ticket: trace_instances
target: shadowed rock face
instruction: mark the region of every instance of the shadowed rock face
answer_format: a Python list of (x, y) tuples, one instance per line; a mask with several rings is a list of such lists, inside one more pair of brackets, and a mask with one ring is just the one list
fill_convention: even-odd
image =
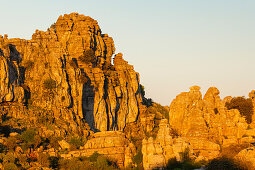
[[(89, 17), (73, 13), (68, 15), (60, 16), (55, 24), (54, 24), (46, 31), (36, 31), (33, 35), (31, 40), (17, 39), (10, 39), (0, 36), (0, 102), (15, 102), (32, 105), (53, 111), (56, 119), (63, 118), (67, 120), (76, 122), (78, 125), (85, 120), (94, 131), (121, 130), (125, 127), (126, 123), (136, 121), (139, 111), (139, 107), (142, 99), (139, 90), (139, 75), (134, 70), (133, 66), (129, 65), (122, 57), (122, 54), (115, 54), (114, 65), (111, 64), (111, 58), (115, 51), (114, 43), (111, 37), (106, 34), (102, 34), (101, 30), (98, 25), (97, 21)], [(95, 58), (95, 62), (87, 62), (81, 61), (80, 56), (84, 56), (87, 51), (92, 51)]]

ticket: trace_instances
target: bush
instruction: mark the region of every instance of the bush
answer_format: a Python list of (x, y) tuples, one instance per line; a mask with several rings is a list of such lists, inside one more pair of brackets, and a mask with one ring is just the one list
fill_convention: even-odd
[(142, 104), (148, 106), (146, 107), (152, 106), (153, 102), (154, 101), (150, 98), (146, 98), (145, 95), (145, 90), (144, 86), (140, 84), (139, 86), (141, 97), (142, 95)]
[(83, 54), (83, 55), (79, 57), (79, 59), (81, 62), (89, 64), (89, 63), (96, 64), (96, 60), (95, 53), (92, 49), (88, 49), (90, 50), (86, 50)]
[(89, 155), (88, 160), (91, 162), (96, 162), (97, 158), (102, 154), (97, 153), (99, 152), (95, 152), (90, 156)]
[(210, 161), (206, 167), (206, 170), (237, 170), (244, 169), (239, 166), (241, 165), (236, 164), (233, 159), (223, 157), (221, 158), (217, 158)]
[(97, 158), (96, 165), (97, 169), (103, 169), (109, 166), (109, 162), (108, 162), (107, 158), (104, 157), (104, 156), (100, 156)]
[(56, 81), (50, 78), (46, 79), (43, 83), (44, 87), (47, 89), (51, 90), (55, 88), (56, 88)]
[(57, 169), (59, 166), (59, 158), (57, 157), (52, 156), (50, 157), (49, 158), (49, 167), (55, 169)]
[(69, 169), (81, 170), (85, 170), (83, 169), (89, 170), (93, 170), (97, 168), (92, 165), (94, 164), (90, 162), (81, 158), (71, 158), (73, 159), (68, 160), (70, 159), (63, 159), (59, 160), (59, 169), (64, 169), (71, 170)]
[(58, 149), (60, 146), (58, 142), (59, 141), (63, 139), (60, 139), (54, 136), (52, 136), (48, 138), (50, 146), (54, 148), (54, 149)]
[(69, 143), (75, 147), (77, 149), (79, 149), (79, 147), (84, 146), (85, 142), (83, 138), (81, 137), (76, 136), (71, 138)]
[(31, 129), (27, 129), (26, 131), (22, 132), (21, 137), (24, 141), (25, 142), (31, 144), (35, 141), (34, 138), (36, 134), (36, 132), (35, 131)]
[(38, 155), (37, 161), (38, 159), (38, 163), (45, 167), (48, 167), (49, 165), (49, 158), (50, 156), (48, 154), (40, 153)]
[(14, 153), (10, 152), (8, 152), (3, 158), (3, 162), (4, 164), (11, 163), (15, 163), (16, 157), (15, 159)]
[(6, 144), (7, 147), (9, 151), (14, 151), (14, 150), (17, 145), (17, 138), (16, 137), (12, 137), (12, 136), (8, 138)]
[(142, 165), (143, 160), (143, 156), (142, 152), (141, 147), (140, 147), (137, 152), (137, 153), (132, 159), (133, 163), (138, 165), (138, 167), (141, 163)]
[(170, 159), (167, 164), (167, 167), (162, 169), (173, 170), (192, 170), (198, 168), (202, 167), (201, 166), (200, 164), (197, 164), (190, 160), (186, 160), (182, 162), (177, 161), (176, 158), (172, 158), (174, 159)]
[(225, 105), (229, 110), (231, 109), (235, 109), (239, 110), (240, 114), (245, 117), (245, 118), (247, 122), (247, 123), (251, 123), (252, 122), (253, 108), (252, 100), (250, 99), (246, 99), (243, 97), (236, 97), (231, 100), (231, 101), (226, 103)]
[(42, 139), (39, 135), (35, 135), (37, 136), (34, 136), (34, 148), (38, 148), (36, 147), (40, 146), (41, 142), (42, 144)]
[(4, 165), (4, 170), (18, 170), (18, 167), (13, 163), (6, 163), (8, 164)]

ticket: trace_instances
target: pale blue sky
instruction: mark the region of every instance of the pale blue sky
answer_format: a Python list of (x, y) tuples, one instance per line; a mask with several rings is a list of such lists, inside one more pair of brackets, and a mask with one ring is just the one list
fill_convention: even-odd
[(116, 49), (116, 53), (122, 52), (125, 58), (130, 64), (134, 65), (136, 71), (140, 73), (141, 83), (146, 87), (146, 95), (155, 101), (168, 106), (172, 100), (181, 92), (188, 91), (190, 86), (195, 85), (201, 86), (203, 94), (210, 86), (215, 86), (220, 90), (222, 98), (229, 95), (234, 96), (246, 96), (253, 89), (255, 89), (255, 20), (255, 0), (125, 0), (74, 0), (70, 1), (64, 0), (14, 0), (10, 1), (4, 0), (0, 0), (0, 35), (8, 34), (10, 39), (14, 37), (29, 39), (36, 29), (45, 30), (56, 21), (59, 15), (74, 12), (90, 16), (98, 21), (103, 33), (107, 33), (114, 38)]

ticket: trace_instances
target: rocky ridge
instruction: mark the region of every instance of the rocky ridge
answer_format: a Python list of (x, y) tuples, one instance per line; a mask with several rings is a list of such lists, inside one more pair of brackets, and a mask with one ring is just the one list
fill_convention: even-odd
[[(134, 122), (137, 118), (142, 100), (139, 91), (139, 76), (129, 64), (122, 58), (122, 54), (115, 55), (114, 60), (114, 65), (111, 64), (111, 58), (115, 51), (114, 43), (111, 37), (106, 34), (102, 34), (101, 30), (98, 25), (97, 21), (89, 17), (73, 13), (68, 15), (60, 16), (55, 24), (54, 24), (46, 31), (36, 31), (33, 35), (31, 40), (16, 39), (10, 39), (0, 36), (0, 43), (1, 55), (0, 70), (1, 74), (0, 79), (0, 100), (2, 103), (9, 102), (16, 102), (41, 108), (42, 109), (50, 110), (54, 113), (53, 117), (57, 119), (61, 118), (69, 121), (73, 120), (73, 126), (77, 124), (81, 125), (84, 120), (90, 127), (93, 131), (122, 130), (128, 122)], [(86, 56), (86, 52), (91, 52), (95, 59), (94, 63), (81, 61), (81, 56)]]
[[(139, 81), (139, 75), (129, 63), (124, 60), (121, 53), (116, 54), (113, 39), (106, 34), (102, 33), (97, 21), (87, 16), (72, 13), (63, 15), (46, 31), (36, 31), (33, 35), (31, 40), (17, 39), (8, 39), (8, 35), (0, 36), (0, 111), (1, 115), (0, 138), (0, 159), (10, 153), (15, 153), (13, 157), (21, 162), (22, 156), (31, 161), (28, 166), (26, 161), (22, 163), (22, 167), (39, 168), (44, 168), (49, 165), (42, 161), (41, 155), (50, 155), (49, 159), (54, 159), (62, 161), (61, 167), (66, 165), (65, 161), (85, 162), (81, 167), (88, 165), (94, 168), (99, 166), (100, 162), (87, 161), (94, 155), (103, 155), (112, 162), (116, 163), (118, 168), (128, 167), (149, 169), (167, 167), (171, 159), (182, 163), (186, 161), (201, 162), (207, 162), (215, 158), (228, 155), (230, 149), (232, 153), (231, 158), (253, 162), (255, 157), (254, 147), (255, 139), (255, 91), (251, 91), (248, 101), (252, 103), (253, 111), (251, 122), (247, 121), (247, 117), (239, 109), (230, 109), (226, 106), (235, 99), (229, 96), (221, 100), (218, 89), (214, 87), (209, 88), (203, 98), (199, 86), (190, 86), (190, 91), (181, 93), (174, 99), (169, 107), (164, 107), (145, 98), (143, 89)], [(32, 140), (26, 139), (28, 133)], [(255, 165), (249, 163), (251, 170)], [(101, 161), (106, 159), (101, 157)]]

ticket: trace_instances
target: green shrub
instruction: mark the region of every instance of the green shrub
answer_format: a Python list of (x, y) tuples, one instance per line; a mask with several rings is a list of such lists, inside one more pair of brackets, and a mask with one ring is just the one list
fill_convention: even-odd
[(210, 161), (206, 167), (206, 170), (239, 170), (244, 169), (239, 166), (241, 165), (236, 164), (234, 160), (229, 158), (221, 157), (223, 158), (217, 158)]
[(14, 155), (14, 153), (10, 152), (8, 152), (3, 158), (3, 162), (4, 164), (11, 163), (15, 163), (15, 159), (16, 159)]
[(50, 146), (54, 148), (54, 149), (58, 149), (60, 146), (58, 142), (58, 141), (63, 140), (54, 136), (52, 136), (48, 138)]
[(37, 136), (34, 136), (34, 148), (38, 148), (36, 147), (40, 146), (41, 142), (42, 144), (42, 139), (39, 135), (35, 135)]
[(201, 166), (200, 164), (197, 164), (190, 160), (186, 160), (182, 162), (177, 161), (176, 158), (175, 158), (168, 160), (168, 162), (166, 168), (162, 168), (164, 169), (171, 170), (192, 170), (198, 168), (202, 167)]
[(88, 160), (92, 162), (96, 162), (97, 158), (102, 154), (97, 153), (99, 152), (95, 152), (90, 156), (89, 155)]
[(84, 146), (85, 142), (85, 140), (81, 137), (75, 136), (70, 139), (69, 143), (75, 147), (77, 149), (79, 149), (79, 147)]
[(140, 92), (142, 99), (143, 104), (142, 102), (142, 104), (148, 106), (146, 107), (152, 106), (153, 102), (154, 101), (150, 98), (146, 98), (145, 95), (145, 90), (144, 86), (140, 84), (139, 86)]
[(79, 57), (79, 59), (81, 62), (89, 64), (89, 63), (96, 64), (96, 61), (95, 52), (91, 49), (84, 51), (83, 55)]
[(50, 157), (49, 158), (49, 167), (55, 169), (57, 169), (59, 166), (59, 158), (57, 157), (52, 156)]
[(14, 150), (17, 145), (17, 138), (12, 136), (7, 139), (6, 145), (9, 151), (14, 151)]
[(106, 157), (102, 156), (100, 156), (97, 158), (96, 165), (97, 169), (103, 169), (108, 167), (109, 166), (109, 162)]
[(18, 170), (18, 167), (13, 163), (6, 163), (8, 164), (4, 165), (4, 170)]
[(35, 140), (34, 138), (36, 134), (36, 132), (35, 131), (31, 129), (27, 129), (26, 131), (22, 132), (21, 137), (24, 141), (24, 142), (32, 144)]
[(143, 85), (141, 83), (139, 87), (140, 87), (140, 92), (143, 98), (145, 95), (145, 89)]
[(243, 97), (236, 97), (231, 100), (231, 101), (226, 103), (225, 105), (229, 110), (231, 109), (235, 109), (239, 110), (240, 114), (245, 117), (245, 118), (247, 122), (247, 123), (251, 123), (252, 122), (253, 108), (252, 100), (250, 99), (246, 99)]
[(48, 154), (40, 153), (39, 152), (37, 160), (39, 164), (40, 164), (45, 167), (48, 167), (50, 163), (49, 161), (49, 157), (50, 157)]
[(56, 88), (56, 81), (50, 78), (49, 78), (45, 80), (44, 80), (43, 84), (45, 88), (51, 90), (55, 88)]
[(140, 147), (137, 152), (137, 153), (132, 159), (133, 163), (139, 165), (143, 162), (143, 156), (141, 147)]
[(93, 170), (98, 168), (94, 167), (93, 163), (90, 162), (81, 158), (71, 158), (73, 159), (68, 160), (70, 159), (60, 159), (59, 162), (59, 169), (64, 169), (69, 170), (73, 169), (78, 170), (85, 170), (83, 169), (89, 170)]

